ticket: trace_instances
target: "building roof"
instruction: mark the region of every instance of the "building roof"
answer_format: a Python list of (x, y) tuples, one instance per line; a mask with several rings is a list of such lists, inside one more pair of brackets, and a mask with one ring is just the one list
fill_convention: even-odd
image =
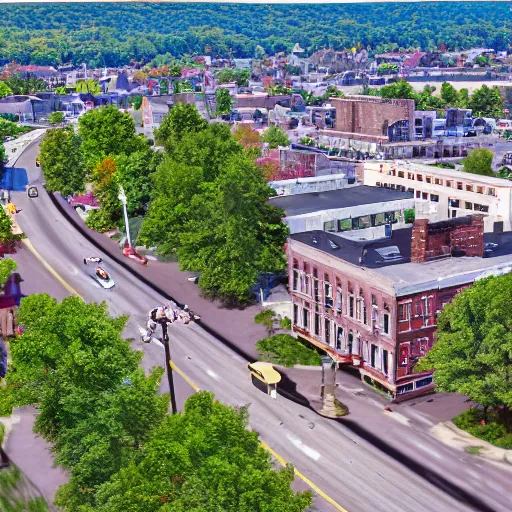
[[(484, 257), (450, 257), (418, 263), (410, 262), (412, 228), (394, 229), (391, 238), (372, 241), (364, 240), (359, 241), (346, 238), (340, 235), (317, 230), (289, 235), (291, 240), (295, 240), (354, 265), (371, 269), (390, 281), (395, 290), (397, 296), (404, 296), (424, 291), (464, 285), (486, 276), (512, 272), (512, 231), (501, 234), (484, 233), (484, 243), (498, 243), (498, 247)], [(430, 223), (429, 226), (435, 226), (447, 222), (467, 223), (466, 217), (438, 223)]]
[(406, 199), (410, 199), (414, 197), (413, 193), (407, 192), (402, 192), (391, 189), (362, 185), (355, 187), (330, 191), (309, 193), (297, 195), (274, 197), (270, 199), (271, 204), (283, 209), (288, 217), (321, 211), (358, 206), (368, 204)]
[(398, 170), (402, 170), (412, 172), (428, 174), (434, 176), (441, 176), (461, 180), (484, 183), (484, 184), (511, 188), (512, 184), (511, 180), (463, 172), (452, 169), (444, 168), (439, 168), (407, 161), (400, 160), (398, 161), (365, 161), (364, 168), (374, 172), (379, 172), (380, 164), (384, 165), (384, 175), (387, 170), (386, 166), (394, 167)]

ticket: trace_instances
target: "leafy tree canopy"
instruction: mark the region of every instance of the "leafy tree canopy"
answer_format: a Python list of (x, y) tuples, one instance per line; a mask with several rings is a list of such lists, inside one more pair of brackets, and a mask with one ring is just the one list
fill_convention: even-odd
[(228, 89), (222, 88), (218, 88), (215, 95), (216, 99), (216, 110), (217, 115), (230, 113), (233, 105), (233, 100)]
[(4, 82), (2, 81), (0, 81), (0, 98), (2, 98), (6, 96), (12, 95), (12, 91), (8, 85)]
[(64, 128), (60, 129), (48, 130), (45, 135), (40, 146), (40, 153), (41, 165), (48, 190), (60, 192), (64, 196), (70, 195), (84, 190), (85, 172), (81, 149), (81, 141), (72, 128)]
[(64, 113), (62, 112), (53, 112), (48, 116), (48, 120), (51, 125), (56, 125), (60, 124), (64, 121), (65, 117)]
[(512, 291), (512, 273), (501, 276), (481, 279), (457, 295), (453, 302), (445, 307), (438, 321), (437, 340), (429, 353), (420, 360), (419, 369), (435, 369), (434, 377), (437, 389), (441, 391), (462, 393), (483, 406), (503, 406), (507, 409), (512, 408), (512, 318), (510, 314), (510, 295)]
[(476, 149), (471, 151), (463, 161), (463, 171), (469, 173), (490, 176), (495, 176), (495, 175), (492, 169), (492, 163), (494, 155), (492, 151), (485, 149)]
[(280, 127), (276, 126), (271, 126), (264, 132), (263, 137), (263, 141), (268, 143), (270, 149), (276, 148), (279, 146), (289, 146), (290, 142), (286, 134)]

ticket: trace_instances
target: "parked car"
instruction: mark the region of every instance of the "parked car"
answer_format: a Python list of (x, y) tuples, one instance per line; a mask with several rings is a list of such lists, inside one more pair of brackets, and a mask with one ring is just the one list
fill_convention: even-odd
[(136, 262), (141, 264), (145, 266), (147, 266), (148, 262), (148, 259), (144, 256), (136, 252), (133, 248), (129, 246), (128, 242), (125, 242), (124, 246), (122, 250), (124, 256), (131, 259), (135, 260)]
[(84, 212), (92, 210), (96, 210), (100, 208), (99, 204), (92, 193), (83, 194), (74, 196), (68, 196), (67, 200), (76, 210), (80, 210)]

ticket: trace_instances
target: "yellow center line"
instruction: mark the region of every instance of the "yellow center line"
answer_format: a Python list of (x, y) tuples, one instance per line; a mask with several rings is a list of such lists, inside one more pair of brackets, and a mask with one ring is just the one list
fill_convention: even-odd
[[(48, 271), (71, 293), (77, 297), (82, 298), (80, 294), (59, 275), (53, 268), (39, 253), (33, 246), (29, 239), (26, 238), (22, 241), (26, 246)], [(303, 475), (294, 467), (294, 472), (296, 476), (302, 480), (316, 493), (340, 512), (348, 512), (324, 492), (315, 484), (313, 482)], [(171, 359), (169, 362), (172, 369), (196, 392), (201, 390), (182, 370), (178, 368), (174, 362)], [(287, 462), (280, 455), (267, 445), (264, 441), (260, 439), (261, 446), (273, 456), (281, 465), (286, 466)]]

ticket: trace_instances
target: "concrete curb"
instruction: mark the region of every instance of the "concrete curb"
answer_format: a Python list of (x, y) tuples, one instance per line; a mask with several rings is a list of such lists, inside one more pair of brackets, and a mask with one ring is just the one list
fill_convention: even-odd
[(443, 443), (452, 447), (468, 453), (468, 449), (474, 448), (477, 456), (497, 462), (512, 464), (512, 450), (497, 447), (483, 440), (473, 436), (467, 432), (458, 428), (452, 421), (436, 424), (431, 430), (432, 434)]
[(14, 167), (19, 159), (27, 149), (31, 146), (36, 142), (37, 142), (45, 135), (47, 130), (45, 130), (45, 132), (39, 135), (24, 146), (13, 156), (13, 161), (9, 160), (5, 166), (6, 167)]

